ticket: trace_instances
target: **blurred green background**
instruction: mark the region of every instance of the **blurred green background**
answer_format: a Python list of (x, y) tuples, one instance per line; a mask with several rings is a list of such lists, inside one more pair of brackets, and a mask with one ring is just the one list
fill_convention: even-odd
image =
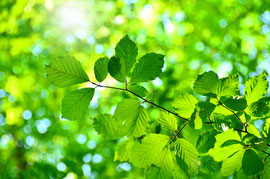
[[(270, 59), (269, 55), (270, 33), (270, 1), (265, 0), (180, 0), (121, 0), (117, 1), (101, 0), (75, 0), (71, 1), (57, 0), (0, 0), (0, 7), (0, 178), (144, 178), (143, 170), (134, 167), (128, 163), (113, 162), (115, 146), (122, 141), (104, 141), (94, 130), (91, 125), (93, 117), (101, 113), (112, 113), (120, 100), (130, 96), (121, 92), (101, 89), (96, 90), (95, 95), (90, 106), (88, 115), (83, 119), (75, 121), (68, 121), (62, 118), (60, 114), (61, 101), (65, 93), (75, 89), (80, 86), (64, 89), (55, 88), (45, 77), (44, 65), (49, 63), (52, 58), (61, 55), (69, 54), (74, 56), (80, 61), (87, 72), (91, 80), (95, 80), (93, 70), (94, 62), (100, 57), (113, 55), (115, 45), (125, 34), (129, 35), (139, 46), (139, 56), (147, 52), (154, 52), (164, 54), (166, 63), (163, 74), (152, 82), (143, 84), (153, 95), (147, 99), (167, 108), (171, 108), (170, 102), (180, 94), (191, 92), (193, 82), (199, 73), (209, 70), (214, 70), (222, 77), (239, 72), (243, 84), (246, 79), (264, 71), (270, 74)], [(158, 118), (158, 109), (148, 106), (152, 121)], [(114, 79), (110, 78), (103, 83), (110, 85), (118, 85)]]

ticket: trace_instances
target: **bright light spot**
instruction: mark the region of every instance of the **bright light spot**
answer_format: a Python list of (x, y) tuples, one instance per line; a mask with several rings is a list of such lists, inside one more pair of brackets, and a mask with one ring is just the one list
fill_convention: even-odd
[(26, 134), (30, 134), (32, 131), (32, 130), (30, 126), (26, 126), (24, 127), (24, 131)]
[(94, 109), (98, 107), (99, 106), (98, 99), (100, 95), (100, 93), (96, 91), (95, 90), (95, 94), (93, 98), (92, 99), (91, 103), (90, 104), (91, 108), (95, 108)]
[(53, 8), (53, 1), (51, 0), (46, 0), (45, 3), (46, 10), (47, 9), (49, 10)]
[(131, 165), (129, 163), (125, 162), (126, 163), (121, 163), (120, 162), (119, 167), (126, 171), (130, 171), (131, 169)]
[(78, 143), (83, 144), (86, 142), (87, 138), (84, 134), (80, 134), (77, 138)]
[(83, 172), (85, 176), (90, 176), (91, 172), (91, 168), (89, 164), (84, 164), (82, 167)]
[(94, 149), (96, 146), (96, 142), (92, 140), (90, 140), (89, 142), (88, 140), (87, 147), (90, 149)]
[(71, 43), (75, 42), (75, 37), (72, 35), (68, 35), (67, 37), (66, 35), (66, 39), (65, 37), (66, 42)]
[(255, 127), (260, 131), (258, 132), (261, 132), (263, 124), (264, 124), (264, 121), (260, 119), (256, 120), (254, 123)]
[(76, 6), (73, 6), (72, 4), (68, 4), (60, 8), (59, 13), (60, 19), (61, 17), (60, 25), (63, 27), (67, 27), (80, 25), (85, 21), (84, 16), (81, 11), (80, 7)]
[(202, 42), (197, 42), (195, 46), (198, 51), (202, 51), (205, 47), (204, 43)]
[(103, 53), (104, 49), (102, 45), (101, 44), (97, 44), (95, 49), (98, 54), (99, 54)]
[(269, 32), (270, 30), (268, 25), (263, 25), (262, 30), (261, 28), (262, 34), (265, 34)]
[(7, 147), (8, 143), (12, 141), (12, 139), (13, 141), (12, 136), (5, 134), (3, 135), (2, 135), (0, 143), (0, 147), (4, 147), (3, 148)]
[(90, 46), (91, 45), (95, 44), (95, 37), (94, 36), (90, 36), (87, 38), (87, 42)]
[(87, 154), (83, 157), (83, 161), (86, 163), (89, 163), (91, 161), (92, 157), (93, 156), (89, 153)]
[(194, 60), (189, 63), (189, 68), (193, 70), (198, 69), (200, 65), (200, 60)]
[(57, 164), (57, 169), (60, 171), (65, 171), (66, 169), (66, 165), (62, 162), (61, 162)]
[(34, 143), (35, 141), (33, 137), (31, 136), (27, 136), (26, 139), (26, 144), (31, 147)]
[(223, 63), (217, 67), (218, 76), (221, 78), (222, 78), (228, 75), (231, 71), (233, 67), (231, 63), (227, 61), (223, 61), (225, 62), (221, 62)]
[(227, 25), (227, 21), (225, 19), (221, 19), (219, 22), (219, 26), (222, 28), (225, 28)]
[(6, 94), (4, 90), (2, 89), (0, 89), (0, 98), (1, 98), (5, 97), (5, 93)]
[(102, 160), (102, 156), (99, 154), (95, 154), (93, 157), (93, 163), (100, 163)]
[(32, 112), (29, 110), (25, 110), (23, 113), (23, 118), (27, 120), (31, 118), (32, 116)]
[(3, 126), (6, 124), (6, 120), (4, 118), (2, 114), (0, 114), (0, 125)]
[(123, 23), (125, 19), (124, 20), (124, 16), (120, 15), (119, 15), (115, 17), (114, 22), (116, 25), (119, 25)]
[(158, 77), (156, 79), (152, 81), (153, 85), (155, 85), (157, 87), (161, 86), (163, 84), (162, 80)]
[(174, 32), (175, 30), (175, 29), (174, 25), (168, 17), (165, 17), (163, 21), (163, 22), (165, 29), (166, 33), (168, 33), (169, 34)]
[(140, 18), (144, 23), (149, 24), (152, 20), (153, 16), (152, 18), (152, 6), (150, 4), (146, 4), (144, 7), (144, 8), (140, 13)]
[(48, 119), (45, 119), (41, 120), (37, 120), (36, 123), (35, 122), (38, 132), (40, 132), (42, 134), (47, 132), (48, 127), (51, 125), (51, 121)]
[(184, 12), (181, 11), (176, 14), (175, 15), (175, 20), (178, 22), (180, 22), (184, 20), (185, 16)]
[(265, 24), (270, 25), (270, 12), (269, 11), (265, 11), (261, 16), (261, 19)]
[(78, 37), (80, 39), (85, 39), (87, 36), (87, 31), (83, 29), (78, 29), (75, 33), (76, 37)]

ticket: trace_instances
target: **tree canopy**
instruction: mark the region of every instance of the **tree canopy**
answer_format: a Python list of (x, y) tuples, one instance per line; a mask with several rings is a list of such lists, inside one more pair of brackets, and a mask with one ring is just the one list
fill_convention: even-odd
[(0, 178), (185, 178), (198, 177), (269, 178), (269, 140), (270, 108), (269, 85), (270, 61), (269, 54), (270, 32), (270, 17), (269, 2), (262, 0), (246, 1), (240, 0), (210, 1), (139, 1), (133, 0), (109, 1), (19, 0), (1, 0), (0, 5), (0, 152)]

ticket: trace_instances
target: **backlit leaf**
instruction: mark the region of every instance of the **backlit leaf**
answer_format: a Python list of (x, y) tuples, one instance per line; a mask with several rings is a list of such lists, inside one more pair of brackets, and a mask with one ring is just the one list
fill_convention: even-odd
[(94, 89), (92, 88), (83, 88), (69, 93), (63, 98), (62, 103), (62, 110), (61, 108), (62, 113), (62, 117), (70, 120), (81, 119), (83, 118), (85, 113), (87, 110), (92, 98), (94, 94)]
[(74, 57), (70, 56), (65, 56), (61, 57), (58, 57), (53, 60), (52, 60), (50, 65), (45, 66), (45, 70), (47, 75), (47, 77), (55, 86), (62, 87), (78, 84), (89, 81), (89, 79), (87, 75), (83, 69), (79, 61), (77, 61)]

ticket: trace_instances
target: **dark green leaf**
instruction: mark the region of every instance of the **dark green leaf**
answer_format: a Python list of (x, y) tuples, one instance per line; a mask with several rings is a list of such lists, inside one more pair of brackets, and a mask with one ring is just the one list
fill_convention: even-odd
[(118, 81), (124, 83), (126, 80), (126, 72), (124, 60), (114, 56), (110, 58), (108, 65), (108, 71), (111, 76)]
[(128, 89), (133, 92), (142, 97), (144, 97), (148, 95), (149, 93), (145, 88), (136, 84), (132, 84), (128, 86)]
[(135, 67), (131, 75), (130, 83), (131, 82), (146, 82), (150, 80), (154, 80), (155, 78), (159, 76), (162, 71), (163, 70), (161, 70), (164, 64), (164, 59), (163, 61), (164, 56), (160, 54), (150, 53), (148, 53), (141, 57)]
[(136, 57), (138, 53), (138, 48), (136, 44), (131, 40), (130, 39), (128, 35), (125, 36), (125, 37), (121, 39), (117, 45), (116, 44), (115, 53), (116, 57), (120, 58), (121, 60), (122, 58), (125, 63), (125, 68), (126, 74), (128, 74), (132, 68), (136, 61)]
[(244, 154), (242, 162), (243, 171), (246, 176), (250, 176), (256, 174), (262, 170), (263, 170), (263, 164), (262, 160), (253, 149), (247, 149)]
[(219, 81), (218, 76), (215, 72), (211, 71), (207, 72), (206, 72), (198, 76), (196, 81), (195, 82), (193, 87), (194, 91), (202, 95), (208, 96), (211, 97), (216, 97), (217, 91), (217, 89), (219, 85)]
[(106, 77), (108, 73), (108, 65), (109, 61), (108, 57), (102, 57), (104, 58), (99, 58), (95, 63), (94, 70), (95, 76), (97, 80), (97, 81), (101, 82), (104, 81), (104, 80)]
[(264, 97), (248, 106), (246, 110), (245, 110), (247, 114), (248, 114), (254, 117), (265, 117), (270, 116), (270, 97)]

